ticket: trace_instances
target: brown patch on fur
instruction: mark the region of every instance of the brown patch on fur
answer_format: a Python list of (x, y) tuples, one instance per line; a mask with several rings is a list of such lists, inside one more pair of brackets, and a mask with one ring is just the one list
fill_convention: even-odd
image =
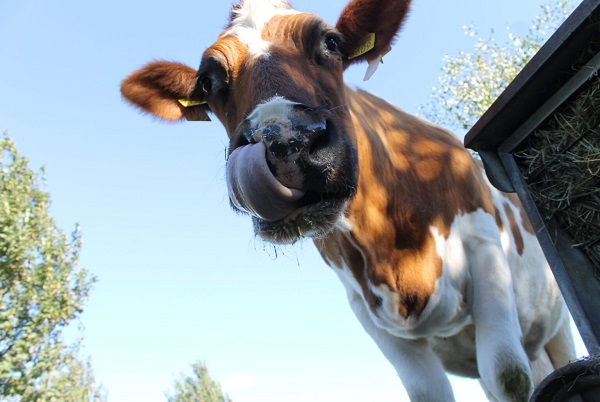
[(535, 235), (535, 231), (533, 227), (517, 194), (515, 193), (504, 194), (510, 201), (513, 205), (519, 209), (523, 229), (529, 233)]
[(338, 269), (342, 269), (345, 263), (360, 286), (365, 300), (375, 315), (378, 315), (376, 310), (381, 304), (382, 300), (377, 296), (372, 293), (368, 286), (370, 280), (367, 257), (350, 234), (343, 233), (339, 231), (334, 231), (327, 237), (320, 239), (315, 239), (314, 242), (322, 256), (327, 261), (331, 261)]
[(494, 208), (495, 218), (496, 224), (501, 232), (504, 230), (503, 225), (502, 219), (499, 211), (495, 206)]
[(523, 254), (524, 246), (524, 242), (523, 237), (518, 224), (513, 213), (512, 209), (508, 203), (504, 203), (504, 208), (510, 227), (517, 250), (518, 254), (521, 255)]
[(535, 235), (535, 231), (526, 213), (524, 208), (521, 206), (520, 210), (519, 208), (523, 228), (529, 233), (533, 235)]
[[(347, 218), (351, 222), (354, 247), (360, 249), (363, 256), (359, 264), (345, 258), (362, 289), (367, 289), (367, 280), (376, 286), (384, 284), (400, 295), (400, 315), (420, 315), (435, 288), (435, 283), (442, 273), (442, 263), (429, 228), (434, 227), (447, 238), (455, 216), (481, 209), (491, 214), (495, 213), (489, 192), (476, 164), (457, 138), (451, 134), (407, 114), (384, 101), (364, 92), (355, 93), (348, 90), (346, 94), (352, 114), (354, 131), (358, 148), (360, 170), (358, 192), (348, 207)], [(340, 238), (340, 233), (334, 232), (324, 241), (317, 243), (322, 254), (331, 259), (339, 248), (349, 247)]]

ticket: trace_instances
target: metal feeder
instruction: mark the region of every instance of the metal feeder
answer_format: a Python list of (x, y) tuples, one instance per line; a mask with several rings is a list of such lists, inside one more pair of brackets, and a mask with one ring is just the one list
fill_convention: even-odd
[[(484, 164), (488, 177), (494, 186), (503, 191), (517, 193), (532, 224), (589, 354), (600, 355), (600, 0), (584, 0), (526, 66), (468, 133), (465, 138), (465, 146), (478, 152)], [(532, 401), (599, 401), (600, 379), (598, 372), (598, 356), (568, 365), (550, 375), (540, 386), (534, 395)], [(584, 378), (586, 382), (584, 393), (577, 393)], [(571, 385), (561, 388), (571, 380)]]

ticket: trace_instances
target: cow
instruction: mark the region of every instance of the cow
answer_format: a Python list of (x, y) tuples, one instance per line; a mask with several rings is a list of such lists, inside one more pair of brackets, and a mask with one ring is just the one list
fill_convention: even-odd
[(350, 64), (368, 62), (368, 75), (372, 74), (384, 54), (389, 51), (409, 11), (410, 0), (351, 0), (332, 27), (317, 15), (296, 11), (287, 0), (243, 0), (232, 7), (227, 27), (204, 52), (198, 70), (177, 62), (153, 61), (128, 75), (121, 84), (122, 97), (139, 109), (167, 121), (203, 121), (214, 115), (223, 124), (229, 139), (226, 167), (228, 193), (232, 208), (250, 216), (257, 236), (275, 244), (293, 243), (303, 238), (312, 238), (323, 259), (340, 278), (357, 319), (396, 370), (412, 401), (454, 401), (454, 396), (446, 372), (479, 379), (488, 398), (495, 401), (526, 401), (542, 378), (575, 357), (566, 306), (522, 206), (514, 195), (502, 193), (490, 185), (480, 164), (453, 134), (411, 115), (370, 93), (344, 85), (343, 72)]

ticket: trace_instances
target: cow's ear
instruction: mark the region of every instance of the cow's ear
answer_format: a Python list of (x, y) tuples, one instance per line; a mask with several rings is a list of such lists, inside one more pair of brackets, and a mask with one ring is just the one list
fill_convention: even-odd
[(345, 62), (345, 67), (353, 63), (365, 61), (369, 62), (371, 69), (376, 68), (377, 64), (383, 55), (388, 52), (408, 13), (411, 0), (351, 0), (342, 12), (335, 27), (344, 37), (343, 50), (346, 55)]
[(183, 119), (209, 121), (208, 113), (208, 106), (205, 101), (194, 94), (196, 79), (196, 71), (189, 66), (179, 63), (163, 61), (155, 61), (147, 64), (140, 69), (133, 72), (122, 82), (121, 91), (124, 98), (136, 107), (161, 119), (169, 121), (177, 121)]

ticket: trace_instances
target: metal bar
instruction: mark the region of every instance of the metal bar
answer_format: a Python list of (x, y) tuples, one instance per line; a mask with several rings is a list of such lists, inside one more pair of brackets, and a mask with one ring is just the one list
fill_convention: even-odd
[(486, 151), (481, 149), (478, 153), (484, 165), (486, 174), (491, 184), (498, 189), (507, 193), (514, 193), (515, 190), (504, 168), (496, 150)]
[[(519, 197), (535, 231), (538, 239), (573, 318), (587, 349), (590, 354), (600, 353), (600, 283), (593, 275), (593, 270), (588, 268), (592, 266), (589, 260), (581, 251), (572, 247), (570, 239), (560, 228), (550, 225), (551, 231), (542, 218), (512, 155), (508, 153), (499, 153), (500, 158), (507, 173)], [(581, 289), (580, 293), (575, 289)]]

